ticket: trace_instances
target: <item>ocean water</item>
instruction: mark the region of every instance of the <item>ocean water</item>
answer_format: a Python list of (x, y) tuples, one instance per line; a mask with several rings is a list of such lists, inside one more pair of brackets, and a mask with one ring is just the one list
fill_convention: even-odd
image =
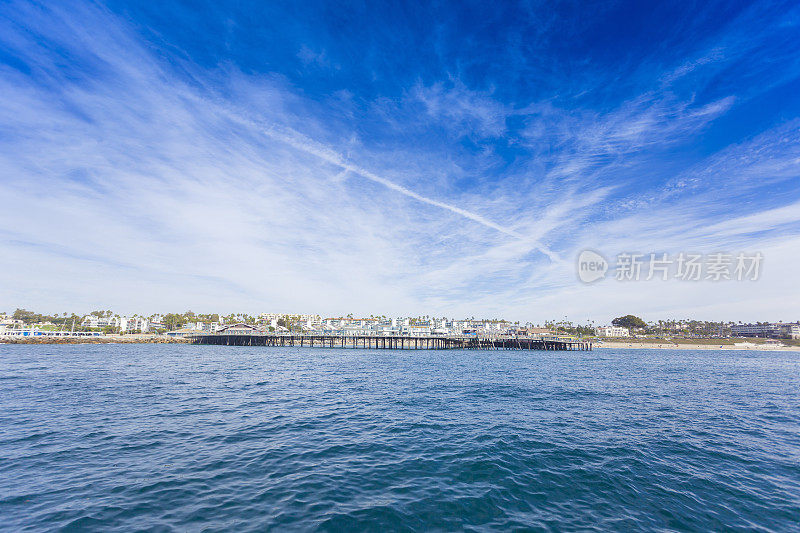
[(602, 350), (587, 352), (460, 351), (388, 351), (163, 345), (0, 346), (0, 529), (6, 531), (264, 531), (328, 531), (655, 530), (659, 531), (800, 530), (800, 354), (775, 352)]

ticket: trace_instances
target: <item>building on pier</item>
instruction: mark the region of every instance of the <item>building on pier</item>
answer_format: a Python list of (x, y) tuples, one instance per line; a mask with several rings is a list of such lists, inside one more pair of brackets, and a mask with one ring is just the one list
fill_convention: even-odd
[(237, 323), (235, 324), (227, 325), (220, 328), (217, 331), (218, 334), (231, 335), (247, 335), (261, 333), (261, 330), (253, 326), (247, 324), (241, 323)]

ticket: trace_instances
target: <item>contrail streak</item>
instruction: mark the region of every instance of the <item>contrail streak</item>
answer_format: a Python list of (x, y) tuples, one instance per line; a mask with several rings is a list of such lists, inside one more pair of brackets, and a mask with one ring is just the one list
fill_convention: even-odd
[(446, 210), (507, 235), (526, 242), (549, 258), (552, 262), (562, 262), (557, 254), (537, 241), (526, 237), (510, 228), (505, 227), (477, 214), (450, 204), (426, 197), (395, 183), (372, 172), (347, 162), (341, 154), (291, 129), (279, 129), (275, 127), (265, 127), (224, 107), (227, 115), (236, 121), (250, 126), (271, 138), (330, 163), (420, 202)]
[(493, 222), (479, 215), (455, 206), (423, 196), (367, 170), (346, 162), (340, 154), (321, 146), (317, 143), (294, 132), (290, 134), (270, 128), (260, 128), (265, 135), (331, 163), (402, 194), (423, 203), (444, 209), (515, 238), (524, 239), (522, 235), (510, 229)]

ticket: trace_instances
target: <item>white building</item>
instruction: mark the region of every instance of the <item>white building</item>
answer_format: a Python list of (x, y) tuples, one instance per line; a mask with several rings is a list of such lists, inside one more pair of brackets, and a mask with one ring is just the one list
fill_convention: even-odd
[(24, 326), (24, 322), (18, 319), (14, 319), (4, 315), (4, 316), (0, 321), (0, 327), (3, 327), (7, 329), (21, 328)]
[(349, 336), (368, 336), (375, 335), (376, 331), (369, 327), (360, 326), (356, 324), (351, 325), (347, 325), (340, 328), (338, 330), (342, 335)]
[(782, 324), (782, 336), (792, 339), (800, 339), (800, 323), (794, 323), (790, 324)]
[(741, 324), (731, 326), (731, 332), (733, 336), (744, 337), (790, 338), (795, 339), (800, 338), (800, 324), (796, 323), (764, 323), (762, 324)]
[(114, 328), (118, 328), (121, 333), (139, 331), (143, 333), (149, 331), (150, 325), (148, 319), (141, 317), (122, 317), (118, 316), (110, 317), (98, 317), (94, 315), (87, 315), (81, 323), (83, 327), (94, 328), (104, 328), (110, 326)]
[(152, 315), (148, 320), (148, 330), (154, 332), (158, 330), (166, 330), (166, 326), (163, 321), (163, 316), (159, 315)]
[(195, 322), (191, 322), (186, 324), (182, 329), (188, 329), (194, 331), (199, 331), (211, 333), (216, 333), (221, 327), (218, 322), (208, 322), (199, 321)]
[(748, 337), (779, 337), (780, 329), (776, 324), (764, 323), (762, 324), (740, 324), (731, 326), (731, 332), (733, 336)]
[(133, 332), (140, 331), (145, 334), (149, 329), (149, 324), (147, 319), (142, 317), (115, 317), (117, 324), (116, 324), (120, 332)]
[(112, 325), (112, 318), (108, 317), (100, 317), (93, 315), (88, 315), (83, 318), (81, 325), (84, 327), (93, 328), (103, 328)]
[(604, 337), (629, 337), (630, 333), (628, 329), (623, 327), (613, 326), (604, 326), (595, 328), (596, 335)]
[(431, 335), (431, 328), (426, 325), (404, 325), (399, 328), (401, 335), (414, 336), (427, 336)]

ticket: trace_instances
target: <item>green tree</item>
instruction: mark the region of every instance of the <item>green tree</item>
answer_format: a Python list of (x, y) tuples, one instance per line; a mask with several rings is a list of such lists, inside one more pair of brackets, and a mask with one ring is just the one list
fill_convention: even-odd
[(163, 316), (163, 322), (167, 330), (172, 330), (177, 329), (184, 325), (186, 321), (183, 315), (172, 313)]
[(645, 328), (647, 325), (642, 319), (636, 316), (632, 315), (627, 315), (622, 317), (618, 317), (612, 320), (612, 325), (620, 327), (631, 328)]

